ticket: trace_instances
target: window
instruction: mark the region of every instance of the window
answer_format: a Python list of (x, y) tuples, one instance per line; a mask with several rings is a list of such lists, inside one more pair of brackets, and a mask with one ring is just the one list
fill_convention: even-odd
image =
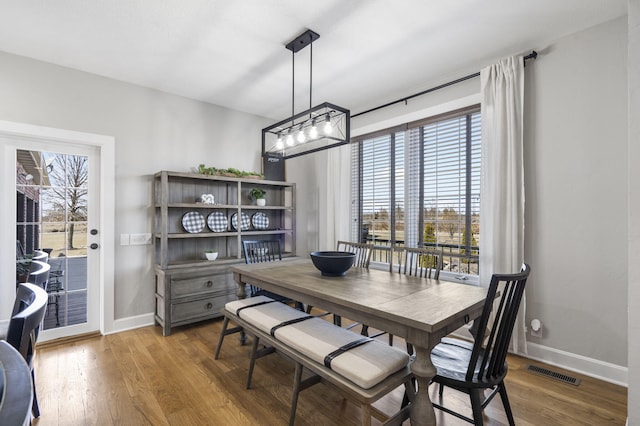
[(406, 245), (412, 247), (426, 246), (440, 248), (444, 253), (444, 270), (455, 274), (478, 275), (480, 193), (481, 119), (479, 105), (357, 138), (352, 147), (352, 239), (371, 243), (379, 247), (374, 253), (374, 261), (388, 262), (389, 247)]

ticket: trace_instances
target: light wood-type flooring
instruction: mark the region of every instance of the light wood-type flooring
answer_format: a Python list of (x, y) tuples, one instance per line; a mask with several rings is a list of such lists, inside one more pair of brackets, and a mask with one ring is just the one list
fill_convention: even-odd
[[(36, 363), (36, 379), (42, 416), (33, 423), (38, 426), (65, 425), (287, 425), (288, 421), (294, 367), (288, 360), (276, 354), (257, 360), (251, 391), (245, 389), (250, 345), (240, 346), (236, 335), (226, 336), (219, 361), (212, 358), (223, 321), (217, 320), (176, 328), (169, 337), (162, 337), (161, 327), (147, 327), (111, 335), (94, 337), (55, 345), (44, 345), (38, 349)], [(510, 369), (506, 382), (517, 425), (625, 425), (627, 389), (516, 356), (508, 356)], [(323, 383), (300, 393), (296, 425), (359, 425), (360, 409)], [(583, 380), (578, 387), (525, 371), (530, 362)], [(485, 410), (486, 425), (507, 425), (500, 397), (496, 397)], [(466, 414), (471, 415), (467, 396), (445, 388), (445, 403)], [(398, 408), (403, 392), (399, 389), (376, 403), (377, 407), (388, 414)], [(469, 424), (436, 409), (438, 425)], [(430, 394), (437, 394), (436, 386), (432, 386)], [(402, 347), (403, 342), (396, 338), (397, 345)]]

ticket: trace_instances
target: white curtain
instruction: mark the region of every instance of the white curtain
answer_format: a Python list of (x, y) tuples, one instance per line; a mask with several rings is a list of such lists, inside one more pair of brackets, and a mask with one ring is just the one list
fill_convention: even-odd
[[(351, 198), (350, 144), (341, 146), (327, 150), (326, 175), (324, 186), (320, 192), (319, 245), (319, 250), (335, 250), (337, 240), (350, 241), (350, 208)], [(318, 184), (323, 184), (321, 179)]]
[[(524, 67), (523, 57), (510, 57), (481, 70), (482, 150), (481, 206), (480, 223), (481, 232), (479, 270), (481, 284), (487, 286), (493, 273), (511, 273), (519, 271), (524, 260), (524, 206), (523, 127)], [(526, 354), (525, 312), (526, 298), (523, 297), (511, 342), (511, 351)]]

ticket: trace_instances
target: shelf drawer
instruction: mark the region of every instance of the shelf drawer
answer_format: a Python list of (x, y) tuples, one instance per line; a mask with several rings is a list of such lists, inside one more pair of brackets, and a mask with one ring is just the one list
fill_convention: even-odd
[(205, 293), (220, 292), (226, 292), (235, 286), (231, 273), (221, 273), (219, 274), (209, 274), (200, 276), (176, 279), (176, 278), (171, 279), (171, 294), (172, 298), (197, 295)]
[(220, 296), (206, 298), (189, 302), (173, 304), (171, 306), (172, 313), (171, 318), (171, 323), (177, 323), (182, 321), (201, 318), (219, 314), (222, 310), (227, 302), (231, 297), (227, 295), (218, 295)]

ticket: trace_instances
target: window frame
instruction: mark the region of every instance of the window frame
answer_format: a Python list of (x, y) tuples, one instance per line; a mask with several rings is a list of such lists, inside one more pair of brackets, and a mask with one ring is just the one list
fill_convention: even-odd
[[(396, 185), (404, 185), (404, 218), (405, 222), (403, 244), (409, 239), (409, 245), (424, 246), (425, 210), (424, 189), (425, 169), (424, 152), (425, 148), (424, 133), (424, 126), (462, 117), (466, 117), (466, 121), (464, 141), (465, 145), (465, 189), (463, 194), (465, 210), (464, 218), (465, 242), (457, 246), (460, 251), (464, 250), (473, 253), (466, 256), (460, 253), (445, 253), (445, 258), (466, 258), (474, 263), (479, 263), (479, 247), (470, 245), (473, 237), (471, 234), (473, 213), (471, 207), (473, 167), (472, 115), (481, 113), (480, 103), (465, 107), (358, 136), (352, 139), (351, 163), (352, 191), (351, 234), (354, 241), (365, 241), (363, 229), (363, 166), (362, 162), (363, 144), (381, 136), (389, 136), (389, 160), (390, 165), (389, 182), (390, 193), (389, 198), (390, 230), (389, 247), (399, 246), (396, 231)], [(407, 212), (410, 207), (409, 197), (415, 194), (408, 187), (413, 179), (418, 179), (419, 197), (417, 211), (417, 231), (413, 231), (417, 237), (417, 244), (412, 244), (408, 236), (410, 225)], [(403, 182), (396, 181), (395, 141), (397, 132), (404, 132), (404, 147), (405, 157)], [(411, 132), (419, 131), (419, 171), (416, 176), (416, 170), (410, 169), (408, 159), (410, 152)], [(477, 284), (479, 276), (475, 274), (443, 270), (440, 275), (441, 279)], [(379, 259), (372, 259), (372, 267), (389, 268), (388, 257), (381, 262)], [(434, 246), (439, 247), (444, 244), (436, 242)], [(379, 250), (385, 250), (383, 245)], [(481, 162), (481, 158), (476, 160)]]

